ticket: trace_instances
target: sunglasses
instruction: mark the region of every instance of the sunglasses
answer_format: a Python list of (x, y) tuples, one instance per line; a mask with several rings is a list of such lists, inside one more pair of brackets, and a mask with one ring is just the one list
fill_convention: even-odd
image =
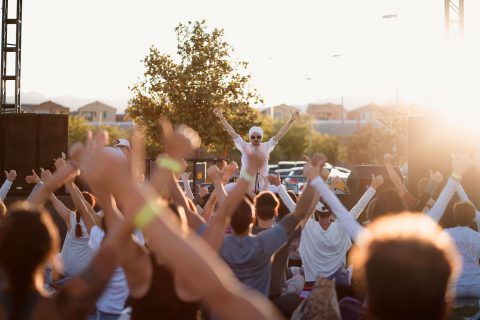
[(251, 140), (260, 139), (258, 140), (262, 139), (262, 136), (257, 136), (253, 135), (249, 138), (253, 139)]

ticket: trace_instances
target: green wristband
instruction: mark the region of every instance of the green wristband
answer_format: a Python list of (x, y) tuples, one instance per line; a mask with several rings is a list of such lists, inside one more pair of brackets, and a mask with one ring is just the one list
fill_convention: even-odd
[(133, 221), (134, 225), (137, 229), (143, 230), (148, 224), (152, 222), (155, 217), (161, 213), (161, 209), (159, 205), (157, 204), (156, 200), (152, 200), (148, 202), (144, 204), (144, 205), (138, 212), (135, 216)]
[(181, 172), (182, 168), (179, 162), (171, 158), (166, 157), (162, 157), (162, 158), (157, 159), (156, 163), (160, 168), (169, 170), (174, 172), (177, 173)]
[(240, 176), (243, 179), (247, 182), (250, 183), (250, 184), (255, 182), (255, 180), (250, 174), (245, 171), (241, 173)]

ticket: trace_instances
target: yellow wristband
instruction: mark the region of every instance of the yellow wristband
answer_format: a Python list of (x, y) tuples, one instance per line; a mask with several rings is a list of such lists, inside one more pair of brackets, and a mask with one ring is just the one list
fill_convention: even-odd
[(460, 174), (453, 172), (452, 171), (451, 176), (454, 180), (461, 181), (462, 177)]
[(135, 216), (133, 221), (134, 225), (137, 229), (143, 230), (148, 224), (152, 222), (155, 217), (161, 213), (161, 207), (158, 205), (156, 200), (152, 200), (146, 203), (145, 203), (143, 207), (139, 210)]
[(181, 172), (182, 169), (180, 163), (177, 161), (171, 158), (165, 157), (161, 157), (163, 158), (159, 158), (156, 162), (157, 164), (160, 168), (169, 170), (174, 172), (177, 173)]
[(245, 171), (241, 173), (240, 176), (243, 179), (247, 182), (250, 183), (250, 184), (255, 182), (255, 180), (250, 174)]

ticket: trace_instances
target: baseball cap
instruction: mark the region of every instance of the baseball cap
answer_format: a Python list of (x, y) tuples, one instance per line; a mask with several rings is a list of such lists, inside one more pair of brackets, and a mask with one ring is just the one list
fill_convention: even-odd
[(114, 147), (126, 147), (130, 149), (130, 142), (126, 139), (116, 139), (114, 142)]

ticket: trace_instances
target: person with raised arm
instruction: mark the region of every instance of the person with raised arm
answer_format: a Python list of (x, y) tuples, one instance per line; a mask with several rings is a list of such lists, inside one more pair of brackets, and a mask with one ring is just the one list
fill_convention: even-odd
[[(351, 269), (347, 268), (346, 261), (346, 255), (352, 244), (350, 237), (346, 230), (340, 222), (331, 220), (332, 213), (328, 205), (317, 205), (314, 215), (317, 219), (309, 218), (302, 231), (300, 245), (299, 249), (302, 260), (305, 273), (305, 279), (308, 285), (313, 285), (317, 277), (320, 276), (330, 279), (335, 279), (337, 285), (348, 286), (351, 284)], [(372, 175), (371, 184), (360, 200), (348, 213), (356, 220), (360, 214), (375, 194), (377, 189), (383, 184), (383, 177), (380, 175), (376, 176)]]
[[(285, 135), (293, 124), (298, 120), (300, 116), (298, 112), (291, 111), (291, 117), (279, 131), (276, 135), (266, 142), (262, 142), (263, 136), (263, 132), (262, 128), (255, 126), (251, 127), (248, 133), (250, 142), (246, 142), (240, 135), (235, 132), (233, 128), (224, 117), (221, 110), (216, 108), (212, 111), (218, 118), (223, 127), (231, 136), (237, 148), (241, 153), (241, 173), (245, 172), (248, 166), (248, 154), (255, 152), (261, 153), (266, 159), (265, 163), (255, 174), (254, 180), (252, 184), (254, 190), (260, 190), (264, 183), (259, 175), (268, 176), (268, 160), (270, 154), (278, 143)], [(229, 191), (231, 186), (226, 190)]]
[(43, 289), (43, 265), (53, 257), (58, 251), (59, 239), (58, 233), (49, 214), (41, 207), (52, 192), (62, 186), (64, 182), (72, 178), (77, 174), (78, 168), (74, 161), (55, 173), (46, 183), (41, 185), (30, 197), (28, 201), (21, 202), (11, 207), (5, 221), (0, 227), (2, 238), (0, 242), (0, 265), (4, 273), (6, 281), (6, 287), (0, 290), (0, 319), (85, 319), (105, 287), (117, 263), (117, 256), (122, 254), (122, 235), (113, 230), (105, 240), (103, 247), (93, 259), (89, 267), (82, 273), (74, 278), (54, 296), (48, 297)]
[(17, 176), (17, 174), (15, 170), (12, 170), (8, 171), (4, 171), (6, 179), (0, 189), (0, 201), (4, 201), (11, 187)]
[[(81, 169), (91, 173), (87, 178), (89, 184), (97, 183), (110, 190), (121, 208), (125, 218), (123, 224), (143, 230), (152, 253), (161, 256), (168, 265), (169, 269), (175, 271), (178, 278), (188, 286), (187, 293), (200, 297), (205, 304), (221, 319), (280, 319), (279, 315), (275, 308), (264, 298), (260, 295), (243, 287), (216, 253), (204, 240), (195, 236), (191, 237), (189, 232), (179, 225), (178, 219), (174, 218), (170, 208), (162, 201), (149, 183), (145, 182), (143, 186), (138, 185), (130, 175), (126, 174), (129, 170), (128, 165), (119, 162), (106, 152), (94, 151), (93, 153), (82, 152), (78, 160)], [(158, 166), (172, 170), (177, 170), (181, 165), (173, 159), (165, 158), (168, 160), (159, 161)], [(189, 141), (191, 137), (183, 136), (181, 143), (173, 144), (173, 148), (167, 150), (169, 154), (175, 155), (185, 147), (184, 141)], [(111, 166), (116, 168), (115, 175), (110, 171)]]
[[(432, 208), (426, 214), (438, 223), (454, 193), (456, 192), (463, 174), (472, 166), (472, 160), (469, 156), (458, 154), (451, 157), (453, 170), (447, 182)], [(349, 234), (352, 240), (356, 242), (360, 234), (364, 228), (349, 213), (340, 201), (324, 182), (322, 179), (316, 178), (309, 183), (314, 187), (342, 224)], [(376, 217), (384, 214), (388, 214), (390, 212), (385, 212), (381, 213), (377, 213)]]

